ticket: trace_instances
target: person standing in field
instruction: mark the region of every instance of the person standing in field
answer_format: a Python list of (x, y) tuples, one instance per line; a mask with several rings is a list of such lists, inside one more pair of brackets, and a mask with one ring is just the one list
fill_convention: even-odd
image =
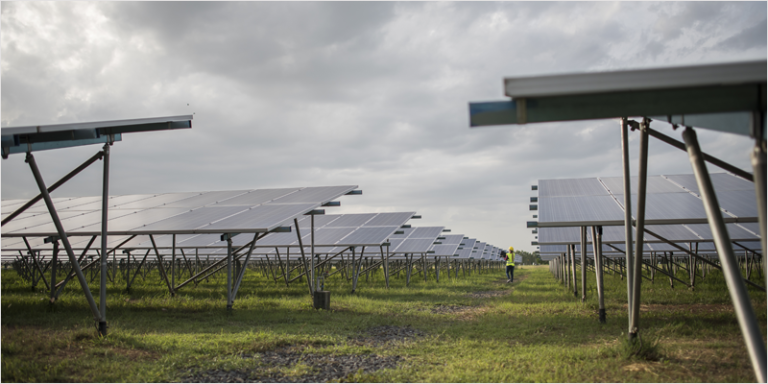
[(509, 251), (506, 256), (506, 272), (508, 279), (508, 283), (512, 283), (513, 281), (515, 264), (514, 263), (514, 248), (510, 245), (509, 250)]

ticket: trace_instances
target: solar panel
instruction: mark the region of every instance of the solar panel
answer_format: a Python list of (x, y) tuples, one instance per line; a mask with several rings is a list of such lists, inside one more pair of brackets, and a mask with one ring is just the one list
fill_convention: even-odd
[(249, 191), (243, 190), (236, 191), (218, 191), (202, 192), (199, 194), (189, 198), (180, 200), (166, 204), (170, 207), (179, 207), (191, 209), (198, 208), (207, 205), (212, 205), (217, 204), (221, 201), (225, 201), (234, 197), (247, 193)]
[[(624, 220), (623, 203), (623, 181), (621, 177), (601, 177), (594, 179), (539, 180), (538, 217), (538, 227), (594, 225), (612, 226), (623, 225)], [(669, 176), (649, 176), (646, 195), (645, 218), (647, 224), (681, 224), (706, 222), (707, 218), (701, 199), (685, 189), (692, 190), (694, 182), (693, 175), (671, 175)], [(718, 187), (718, 200), (722, 208), (726, 211), (723, 215), (727, 220), (731, 220), (733, 216), (744, 219), (757, 221), (756, 201), (752, 184), (729, 174), (714, 174)], [(599, 180), (605, 184), (607, 195), (599, 195), (595, 180)], [(636, 195), (632, 195), (633, 217), (637, 217), (636, 213), (637, 209)], [(636, 191), (637, 178), (632, 183)]]
[(220, 201), (216, 204), (222, 206), (254, 206), (266, 203), (272, 201), (281, 197), (286, 196), (297, 191), (297, 188), (280, 188), (278, 189), (269, 189), (255, 190)]
[[(721, 191), (732, 190), (749, 190), (754, 191), (754, 184), (748, 181), (730, 174), (724, 173), (710, 173), (710, 179), (718, 197)], [(686, 174), (684, 175), (663, 175), (673, 182), (678, 184), (685, 188), (698, 194), (699, 192), (698, 186), (694, 174)]]
[(312, 203), (318, 201), (322, 203), (325, 203), (349, 192), (358, 187), (356, 186), (333, 186), (331, 187), (307, 187), (283, 197), (275, 199), (273, 203), (278, 203), (282, 204), (289, 203)]
[(539, 199), (539, 223), (550, 222), (589, 222), (620, 221), (624, 221), (624, 214), (612, 196), (602, 196), (565, 196)]
[[(668, 180), (660, 176), (648, 176), (646, 179), (646, 194), (659, 193), (685, 193), (686, 191)], [(623, 177), (600, 177), (600, 179), (610, 191), (613, 194), (624, 194), (623, 181)], [(636, 195), (639, 182), (639, 178), (636, 176), (630, 178), (632, 193)]]
[(341, 240), (338, 244), (345, 245), (366, 245), (381, 244), (385, 242), (391, 234), (395, 232), (400, 226), (382, 226), (380, 227), (363, 227), (356, 230)]
[[(326, 187), (292, 188), (256, 190), (199, 192), (113, 196), (108, 199), (109, 213), (108, 232), (113, 235), (142, 234), (258, 232), (266, 232), (356, 188), (356, 186), (334, 186)], [(101, 197), (59, 198), (57, 209), (65, 230), (71, 235), (86, 235), (99, 234), (101, 230)], [(45, 209), (46, 215), (33, 216), (37, 207), (33, 206), (22, 216), (4, 226), (3, 237), (14, 236), (54, 236), (58, 234)], [(20, 204), (15, 199), (5, 210), (11, 212)]]
[(609, 193), (598, 180), (597, 178), (588, 178), (584, 179), (571, 179), (539, 180), (539, 197), (568, 196), (589, 196), (608, 195)]
[(434, 245), (432, 249), (434, 252), (434, 256), (444, 256), (451, 257), (455, 255), (459, 244), (441, 244), (439, 245)]
[[(147, 224), (134, 225), (145, 219), (139, 215), (133, 222), (134, 226), (122, 230), (131, 230), (140, 231), (144, 233), (179, 233), (196, 230), (212, 224), (223, 219), (248, 210), (248, 207), (240, 206), (209, 206), (191, 210), (184, 208), (165, 208), (169, 210), (174, 209), (179, 212), (174, 215), (169, 215), (160, 220), (151, 221), (142, 221)], [(110, 230), (117, 229), (112, 227), (110, 221)], [(154, 211), (156, 209), (145, 211)]]
[(377, 215), (374, 213), (369, 214), (357, 214), (341, 215), (327, 225), (337, 227), (359, 227), (365, 224)]

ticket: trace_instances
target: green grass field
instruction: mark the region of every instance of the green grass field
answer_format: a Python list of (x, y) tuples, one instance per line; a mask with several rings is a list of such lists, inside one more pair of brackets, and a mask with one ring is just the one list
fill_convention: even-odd
[[(225, 309), (225, 279), (222, 274), (196, 287), (186, 287), (170, 298), (156, 270), (137, 282), (128, 294), (120, 280), (108, 290), (108, 337), (99, 338), (87, 304), (76, 281), (68, 286), (55, 306), (50, 306), (40, 283), (36, 292), (13, 271), (2, 270), (2, 382), (182, 382), (191, 374), (213, 370), (255, 370), (261, 353), (289, 346), (300, 352), (338, 356), (357, 355), (400, 356), (398, 367), (345, 376), (341, 381), (390, 382), (753, 382), (755, 378), (722, 276), (713, 271), (692, 290), (677, 285), (672, 290), (666, 278), (642, 282), (640, 334), (646, 349), (634, 355), (627, 341), (626, 281), (606, 272), (607, 325), (598, 322), (594, 274), (588, 274), (588, 302), (582, 303), (550, 274), (547, 266), (517, 268), (514, 284), (507, 284), (502, 270), (492, 270), (453, 279), (442, 275), (439, 283), (415, 277), (407, 288), (403, 275), (391, 279), (391, 289), (385, 289), (381, 271), (361, 280), (356, 294), (349, 293), (351, 285), (337, 274), (325, 284), (331, 292), (331, 311), (314, 311), (306, 286), (298, 281), (288, 287), (274, 283), (257, 270), (249, 271), (230, 314)], [(385, 325), (418, 330), (425, 336), (382, 344), (355, 342), (370, 328)], [(766, 293), (749, 290), (765, 341), (766, 328)], [(298, 379), (313, 369), (310, 365), (270, 369)]]

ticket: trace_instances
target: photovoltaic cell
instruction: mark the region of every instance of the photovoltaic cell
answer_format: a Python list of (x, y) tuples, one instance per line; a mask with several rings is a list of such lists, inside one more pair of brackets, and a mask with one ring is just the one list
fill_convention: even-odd
[(538, 233), (538, 241), (540, 244), (549, 243), (575, 243), (580, 242), (580, 231), (578, 227), (560, 227), (548, 228), (539, 228)]
[(363, 225), (374, 217), (377, 214), (373, 213), (371, 214), (354, 214), (342, 215), (332, 222), (327, 225), (337, 227), (358, 227)]
[(179, 207), (191, 209), (197, 208), (208, 205), (215, 205), (220, 201), (224, 201), (243, 194), (249, 191), (243, 190), (238, 190), (236, 191), (219, 191), (203, 192), (194, 196), (167, 204), (170, 207)]
[[(109, 231), (119, 232), (128, 231), (150, 225), (157, 222), (161, 221), (186, 212), (185, 208), (153, 208), (139, 211), (130, 210), (110, 209), (109, 212), (110, 216), (114, 215), (117, 218), (108, 220), (108, 225)], [(101, 231), (101, 221), (100, 218), (95, 223), (80, 229), (75, 229), (74, 232), (95, 232), (97, 233)]]
[(317, 207), (317, 203), (307, 203), (303, 204), (271, 205), (262, 205), (217, 222), (201, 229), (205, 231), (232, 232), (255, 231), (261, 232), (271, 230), (283, 223), (287, 218), (301, 215)]
[[(741, 227), (740, 225), (730, 223), (725, 225), (729, 234), (729, 238), (733, 241), (750, 241), (759, 240), (759, 237)], [(707, 240), (712, 240), (713, 238), (709, 224), (696, 224), (694, 225), (686, 225), (695, 233)], [(759, 231), (754, 233), (759, 234)]]
[[(686, 191), (661, 176), (648, 176), (646, 180), (646, 194), (659, 193), (686, 193)], [(600, 177), (600, 179), (613, 194), (624, 194), (623, 183), (623, 177)], [(631, 177), (630, 181), (633, 195), (637, 193), (639, 183), (639, 179), (636, 175), (635, 177)]]
[(444, 227), (414, 227), (409, 237), (410, 238), (427, 238), (433, 240), (433, 241), (441, 234)]
[(453, 257), (456, 252), (459, 244), (441, 244), (439, 245), (434, 245), (432, 250), (434, 251), (433, 256), (442, 256)]
[[(320, 228), (315, 230), (315, 245), (325, 245), (329, 246), (336, 245), (341, 239), (350, 234), (351, 228), (324, 228)], [(309, 238), (306, 238), (304, 244), (305, 246), (309, 245)]]
[(221, 219), (247, 210), (247, 207), (213, 206), (215, 207), (204, 207), (189, 211), (184, 208), (171, 208), (181, 210), (180, 214), (173, 216), (167, 216), (162, 220), (158, 220), (145, 225), (139, 224), (128, 229), (145, 232), (160, 231), (168, 233), (189, 231), (205, 227)]
[(268, 189), (254, 190), (219, 202), (218, 205), (225, 206), (253, 206), (263, 204), (284, 196), (294, 193), (299, 189), (296, 188), (281, 188), (277, 189)]
[(338, 186), (334, 187), (310, 187), (304, 188), (296, 192), (277, 199), (273, 203), (303, 203), (318, 202), (325, 203), (355, 189), (357, 186)]
[[(754, 191), (754, 184), (741, 178), (725, 173), (713, 173), (709, 176), (718, 197), (721, 191), (734, 190), (749, 190)], [(688, 174), (686, 175), (664, 175), (669, 179), (696, 193), (700, 193), (698, 187), (694, 174)]]
[(755, 193), (754, 190), (723, 190), (716, 193), (719, 206), (738, 217), (757, 217), (757, 206)]
[(120, 209), (134, 209), (134, 210), (151, 208), (160, 207), (170, 203), (197, 195), (194, 193), (170, 193), (168, 194), (163, 194), (140, 200), (116, 205), (115, 208)]
[(407, 238), (399, 245), (397, 249), (390, 248), (391, 252), (402, 253), (425, 253), (429, 251), (433, 244), (434, 239), (415, 238), (413, 239)]
[(398, 226), (382, 226), (378, 227), (361, 227), (342, 239), (338, 244), (343, 245), (378, 245), (384, 243), (392, 233), (398, 229)]
[(368, 226), (380, 226), (401, 225), (405, 223), (412, 218), (415, 212), (387, 212), (378, 214), (369, 222), (365, 224)]
[(539, 180), (539, 197), (568, 196), (590, 196), (607, 195), (609, 194), (596, 178), (587, 178), (585, 179), (568, 179), (546, 180)]
[(454, 244), (458, 245), (461, 244), (464, 237), (464, 235), (460, 234), (455, 234), (451, 235), (444, 235), (445, 239), (439, 241), (443, 244)]
[[(130, 195), (116, 196), (110, 197), (108, 201), (108, 205), (109, 209), (115, 208), (119, 205), (146, 199), (147, 199), (152, 197), (156, 195), (146, 194), (141, 195)], [(98, 200), (85, 204), (77, 206), (79, 210), (100, 210), (102, 207), (102, 203), (100, 198)], [(57, 208), (57, 210), (61, 208)]]
[[(6, 224), (2, 229), (3, 233), (7, 233), (28, 228), (32, 228), (40, 225), (52, 223), (50, 214), (46, 213), (41, 213), (26, 217), (18, 216)], [(83, 212), (78, 212), (71, 211), (67, 212), (60, 212), (59, 217), (62, 221), (65, 219), (83, 214)]]
[(539, 198), (539, 222), (555, 222), (610, 221), (623, 220), (624, 216), (623, 212), (611, 196), (562, 196), (564, 197)]

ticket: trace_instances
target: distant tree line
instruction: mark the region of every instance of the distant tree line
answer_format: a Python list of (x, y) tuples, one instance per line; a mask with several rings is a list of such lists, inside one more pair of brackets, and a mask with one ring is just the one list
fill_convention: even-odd
[(516, 251), (516, 255), (521, 256), (523, 261), (521, 262), (525, 265), (530, 265), (535, 264), (539, 265), (544, 264), (548, 264), (548, 262), (541, 259), (538, 250), (532, 253), (520, 250)]

